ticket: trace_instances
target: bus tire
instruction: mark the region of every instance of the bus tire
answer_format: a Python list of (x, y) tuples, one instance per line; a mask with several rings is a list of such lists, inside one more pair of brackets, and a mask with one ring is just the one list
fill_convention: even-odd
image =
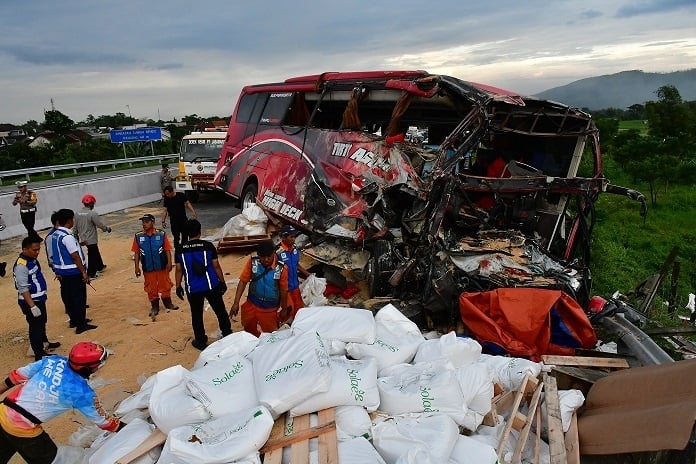
[(249, 183), (244, 189), (240, 199), (240, 208), (242, 211), (252, 205), (256, 204), (256, 200), (258, 193), (258, 186), (254, 183)]

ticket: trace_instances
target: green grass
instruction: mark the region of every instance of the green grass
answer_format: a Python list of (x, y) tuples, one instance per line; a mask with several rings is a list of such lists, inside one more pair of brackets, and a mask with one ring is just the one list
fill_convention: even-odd
[[(659, 272), (673, 247), (680, 247), (676, 260), (680, 263), (676, 301), (679, 314), (688, 315), (684, 307), (688, 299), (688, 293), (696, 291), (696, 207), (696, 189), (692, 186), (670, 186), (668, 190), (663, 189), (658, 192), (657, 205), (650, 207), (645, 221), (639, 215), (639, 204), (628, 199), (608, 194), (602, 195), (596, 205), (597, 219), (593, 233), (592, 257), (593, 293), (606, 297), (617, 291), (626, 294), (647, 278)], [(663, 302), (668, 301), (671, 279), (671, 271), (664, 279), (650, 313), (658, 319), (663, 318), (666, 312)], [(616, 183), (628, 185), (648, 195), (648, 186), (621, 182)]]
[(619, 121), (619, 131), (635, 130), (639, 131), (641, 135), (646, 135), (648, 130), (648, 124), (643, 120), (630, 120), (626, 121)]

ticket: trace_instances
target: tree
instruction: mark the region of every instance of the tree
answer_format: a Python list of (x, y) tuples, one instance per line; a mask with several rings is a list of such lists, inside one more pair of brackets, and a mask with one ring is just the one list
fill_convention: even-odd
[(689, 136), (688, 131), (692, 125), (691, 120), (692, 116), (689, 111), (687, 106), (683, 104), (679, 91), (673, 85), (666, 85), (657, 89), (656, 94), (660, 100), (656, 102), (652, 101), (647, 102), (645, 107), (648, 121), (650, 134), (659, 138)]
[(67, 134), (71, 130), (73, 129), (74, 123), (69, 117), (57, 110), (44, 111), (45, 120), (43, 125), (44, 129), (49, 130), (58, 134), (63, 135)]

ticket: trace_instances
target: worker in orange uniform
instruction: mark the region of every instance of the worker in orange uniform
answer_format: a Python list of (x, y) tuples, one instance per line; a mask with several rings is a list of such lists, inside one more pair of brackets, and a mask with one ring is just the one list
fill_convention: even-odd
[(229, 311), (230, 319), (238, 314), (240, 307), (240, 300), (248, 284), (249, 288), (246, 302), (242, 306), (241, 320), (244, 330), (258, 337), (263, 332), (273, 332), (279, 328), (279, 320), (286, 320), (292, 308), (288, 304), (288, 275), (287, 266), (278, 260), (273, 244), (269, 242), (262, 242), (257, 247), (257, 256), (250, 257), (242, 271), (235, 295), (234, 302)]
[(135, 277), (141, 277), (141, 264), (144, 277), (144, 289), (148, 295), (151, 306), (149, 315), (154, 323), (159, 310), (159, 301), (161, 297), (165, 307), (170, 310), (178, 309), (171, 300), (171, 289), (173, 285), (169, 274), (172, 268), (172, 246), (165, 232), (154, 228), (155, 218), (153, 214), (146, 214), (141, 217), (143, 231), (135, 235), (131, 250), (134, 254)]

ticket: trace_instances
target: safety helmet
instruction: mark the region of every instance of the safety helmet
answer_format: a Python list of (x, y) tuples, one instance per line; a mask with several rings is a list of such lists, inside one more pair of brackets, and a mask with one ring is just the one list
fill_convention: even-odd
[(96, 199), (93, 195), (89, 194), (87, 194), (82, 197), (82, 203), (85, 204), (92, 204), (96, 203)]
[(69, 356), (69, 363), (71, 368), (78, 372), (85, 370), (87, 370), (91, 373), (96, 371), (105, 361), (107, 356), (107, 352), (104, 346), (91, 342), (79, 342), (72, 347)]

